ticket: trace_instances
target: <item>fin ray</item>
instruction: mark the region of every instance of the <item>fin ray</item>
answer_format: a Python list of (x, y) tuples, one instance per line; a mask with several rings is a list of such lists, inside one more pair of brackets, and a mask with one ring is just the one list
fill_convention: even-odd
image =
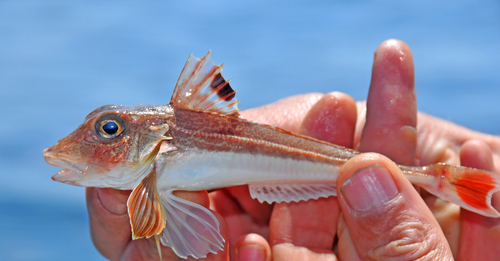
[(154, 167), (152, 170), (131, 193), (127, 202), (127, 206), (132, 229), (132, 235), (133, 239), (137, 239), (145, 237), (148, 238), (161, 233), (165, 226), (166, 217), (156, 186), (156, 172)]
[(178, 256), (184, 258), (191, 256), (195, 258), (202, 258), (206, 257), (208, 253), (216, 253), (224, 248), (224, 238), (220, 235), (219, 223), (215, 216), (207, 209), (197, 204), (174, 196), (171, 190), (160, 192), (163, 204), (166, 211), (167, 219), (166, 226), (161, 235), (160, 239), (163, 245), (170, 246)]
[(489, 217), (500, 217), (500, 213), (492, 207), (491, 200), (493, 193), (500, 191), (500, 176), (491, 172), (483, 170), (465, 167), (459, 167), (441, 163), (419, 168), (413, 168), (412, 170), (421, 172), (425, 175), (433, 177), (424, 181), (418, 177), (407, 176), (413, 184), (421, 186), (429, 192), (441, 198), (458, 205), (470, 211)]
[(249, 189), (251, 197), (259, 200), (260, 203), (266, 202), (271, 203), (278, 202), (298, 202), (302, 200), (317, 199), (323, 197), (327, 198), (328, 197), (337, 195), (336, 190), (336, 184), (326, 183), (322, 184), (318, 183), (312, 184), (253, 184), (249, 185)]
[[(182, 71), (177, 83), (171, 99), (171, 105), (176, 108), (187, 109), (191, 110), (215, 112), (228, 116), (239, 117), (239, 112), (235, 98), (235, 92), (231, 87), (229, 83), (222, 75), (222, 69), (223, 65), (216, 65), (210, 60), (210, 51), (206, 56), (201, 59), (196, 58), (191, 54)], [(231, 103), (233, 106), (226, 106)]]

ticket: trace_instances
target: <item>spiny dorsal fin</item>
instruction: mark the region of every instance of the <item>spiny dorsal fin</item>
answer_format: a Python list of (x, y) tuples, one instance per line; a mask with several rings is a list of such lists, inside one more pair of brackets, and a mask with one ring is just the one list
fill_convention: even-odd
[(154, 166), (153, 169), (132, 192), (127, 202), (128, 211), (132, 229), (132, 235), (133, 239), (137, 239), (145, 237), (149, 238), (153, 236), (158, 235), (162, 232), (165, 226), (166, 217), (156, 185), (156, 172)]
[(214, 112), (229, 116), (238, 117), (239, 111), (235, 97), (235, 92), (231, 87), (229, 83), (222, 75), (222, 69), (223, 65), (216, 65), (211, 60), (209, 51), (207, 55), (201, 59), (196, 58), (191, 53), (182, 71), (175, 88), (171, 101), (171, 105), (175, 108), (187, 109), (190, 110)]

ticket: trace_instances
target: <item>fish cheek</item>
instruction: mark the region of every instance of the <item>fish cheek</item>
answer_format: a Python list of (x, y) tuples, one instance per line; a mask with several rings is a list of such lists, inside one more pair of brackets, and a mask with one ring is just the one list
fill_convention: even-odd
[(91, 131), (87, 131), (87, 132), (84, 139), (85, 142), (93, 144), (99, 142), (100, 142), (100, 141), (95, 134)]
[(82, 158), (86, 158), (88, 163), (97, 167), (102, 167), (107, 169), (111, 169), (121, 163), (123, 163), (127, 156), (128, 147), (129, 147), (127, 140), (121, 139), (112, 142), (104, 142), (100, 141), (95, 143), (91, 142), (87, 143), (80, 149), (80, 153), (83, 153)]

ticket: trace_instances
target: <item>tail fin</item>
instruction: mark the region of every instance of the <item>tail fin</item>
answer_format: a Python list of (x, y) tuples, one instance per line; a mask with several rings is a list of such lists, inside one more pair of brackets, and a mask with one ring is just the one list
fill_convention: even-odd
[(405, 172), (412, 183), (422, 187), (432, 194), (451, 202), (457, 204), (466, 209), (479, 214), (490, 217), (500, 217), (500, 213), (492, 207), (491, 202), (492, 195), (496, 192), (500, 191), (500, 176), (491, 172), (473, 168), (461, 167), (441, 163), (419, 168), (401, 168)]

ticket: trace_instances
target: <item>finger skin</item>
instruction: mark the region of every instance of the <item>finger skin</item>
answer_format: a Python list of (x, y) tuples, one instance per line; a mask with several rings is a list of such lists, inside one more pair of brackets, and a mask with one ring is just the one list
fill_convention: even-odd
[[(358, 114), (356, 134), (354, 138), (355, 146), (361, 151), (370, 151), (382, 153), (401, 164), (413, 165), (415, 161), (416, 141), (416, 96), (414, 86), (414, 76), (413, 59), (411, 51), (405, 43), (397, 40), (386, 40), (375, 51), (371, 82), (366, 107), (362, 104), (358, 104)], [(346, 260), (355, 260), (359, 258), (354, 250), (354, 244), (344, 219), (342, 217), (339, 226), (339, 251)]]
[[(131, 242), (127, 247), (120, 261), (140, 261), (159, 260), (159, 258), (154, 239), (139, 239)], [(219, 222), (220, 226), (220, 231), (226, 242), (223, 250), (216, 253), (218, 254), (209, 253), (206, 258), (202, 259), (197, 259), (190, 257), (186, 259), (181, 258), (176, 255), (169, 247), (162, 246), (162, 260), (169, 260), (167, 261), (175, 260), (184, 261), (182, 260), (197, 261), (229, 261), (230, 259), (229, 255), (228, 236), (228, 229), (226, 224), (222, 216), (217, 213), (213, 211), (212, 212)]]
[(360, 143), (359, 150), (365, 152), (378, 152), (386, 156), (401, 164), (408, 165), (415, 165), (416, 137), (416, 120), (417, 116), (416, 101), (416, 95), (414, 87), (414, 72), (413, 57), (410, 49), (405, 43), (398, 40), (387, 40), (380, 45), (375, 52), (372, 76), (367, 102), (366, 122), (363, 131)]
[[(460, 224), (461, 229), (460, 244), (458, 256), (457, 260), (497, 260), (500, 256), (500, 218), (488, 218), (466, 210), (461, 209)], [(494, 167), (491, 148), (483, 141), (479, 140), (469, 140), (463, 144), (460, 153), (460, 157), (462, 165), (492, 171)], [(499, 209), (500, 197), (500, 192), (493, 195), (494, 199), (493, 201), (495, 209)]]
[[(276, 204), (271, 217), (269, 237), (273, 255), (273, 260), (306, 260), (310, 259), (319, 260), (338, 260), (331, 250), (336, 232), (336, 226), (339, 214), (337, 198), (331, 197), (326, 199)], [(305, 117), (299, 130), (304, 134), (323, 140), (338, 144), (351, 145), (354, 132), (357, 112), (354, 100), (345, 94), (333, 93), (324, 96), (311, 108)]]
[[(159, 260), (155, 239), (144, 239), (132, 240), (130, 223), (128, 214), (126, 204), (130, 191), (122, 191), (113, 189), (87, 188), (86, 191), (87, 204), (91, 237), (98, 251), (105, 257), (111, 260)], [(179, 197), (192, 201), (206, 207), (210, 206), (206, 191), (194, 192), (175, 191), (174, 194)], [(229, 260), (227, 245), (224, 250), (216, 255), (210, 254), (206, 260)], [(170, 248), (162, 246), (162, 250), (163, 260), (177, 260), (178, 258)], [(221, 226), (221, 231), (227, 242), (227, 226), (223, 218), (219, 214), (213, 213), (218, 219)]]
[(338, 240), (337, 251), (338, 255), (341, 260), (361, 260), (354, 245), (353, 240), (351, 236), (344, 217), (342, 212), (339, 218), (337, 232)]
[(236, 261), (271, 261), (271, 249), (269, 244), (265, 238), (260, 235), (251, 233), (246, 235), (241, 236), (236, 242), (234, 247), (234, 251), (233, 260)]
[[(245, 196), (243, 195), (236, 197), (232, 196), (227, 189), (210, 192), (211, 208), (222, 216), (225, 220), (229, 228), (229, 235), (228, 239), (230, 247), (233, 251), (232, 255), (233, 259), (235, 254), (234, 251), (235, 244), (241, 237), (251, 233), (256, 233), (266, 238), (268, 237), (268, 226), (271, 210), (269, 210), (269, 216), (265, 221), (255, 218), (256, 214), (246, 211), (242, 206), (240, 202), (247, 200), (252, 200), (249, 195)], [(267, 211), (267, 208), (272, 206), (266, 204), (262, 204), (263, 212)], [(248, 187), (244, 186), (244, 187), (248, 195)], [(259, 212), (259, 209), (252, 209), (252, 211)]]
[[(131, 228), (128, 214), (126, 211), (126, 202), (131, 191), (122, 191), (110, 189), (86, 188), (86, 198), (89, 217), (90, 230), (92, 241), (99, 252), (105, 257), (111, 260), (119, 260), (131, 239)], [(125, 209), (117, 213), (115, 209)], [(114, 212), (109, 210), (113, 208)]]
[[(451, 251), (443, 234), (436, 220), (419, 195), (408, 180), (394, 162), (379, 154), (371, 153), (365, 153), (357, 156), (348, 161), (341, 169), (337, 183), (338, 198), (350, 235), (355, 241), (354, 245), (360, 260), (378, 260), (382, 259), (409, 260), (425, 259), (430, 260), (453, 260)], [(352, 175), (366, 175), (360, 170), (364, 170), (379, 164), (379, 168), (388, 170), (389, 179), (394, 179), (395, 187), (397, 193), (392, 195), (384, 204), (373, 205), (365, 210), (360, 211), (353, 199), (353, 193), (348, 190), (348, 184), (356, 184)], [(382, 175), (371, 176), (371, 180), (382, 180)], [(371, 197), (366, 197), (363, 202), (359, 201), (362, 205), (368, 201), (372, 201)], [(367, 190), (374, 198), (378, 198), (373, 190)], [(339, 252), (340, 258), (344, 258), (345, 253)], [(360, 195), (365, 195), (360, 191)], [(339, 246), (339, 251), (343, 250)]]
[(240, 118), (249, 120), (278, 127), (293, 132), (297, 133), (305, 116), (314, 104), (325, 95), (321, 93), (308, 93), (310, 94), (305, 94), (288, 97), (277, 101), (270, 104), (246, 110), (241, 113)]
[(301, 125), (299, 132), (304, 135), (312, 137), (315, 137), (328, 142), (350, 148), (352, 148), (353, 144), (354, 131), (353, 126), (356, 126), (357, 109), (355, 101), (349, 96), (345, 94), (337, 92), (332, 92), (322, 97), (309, 111)]

